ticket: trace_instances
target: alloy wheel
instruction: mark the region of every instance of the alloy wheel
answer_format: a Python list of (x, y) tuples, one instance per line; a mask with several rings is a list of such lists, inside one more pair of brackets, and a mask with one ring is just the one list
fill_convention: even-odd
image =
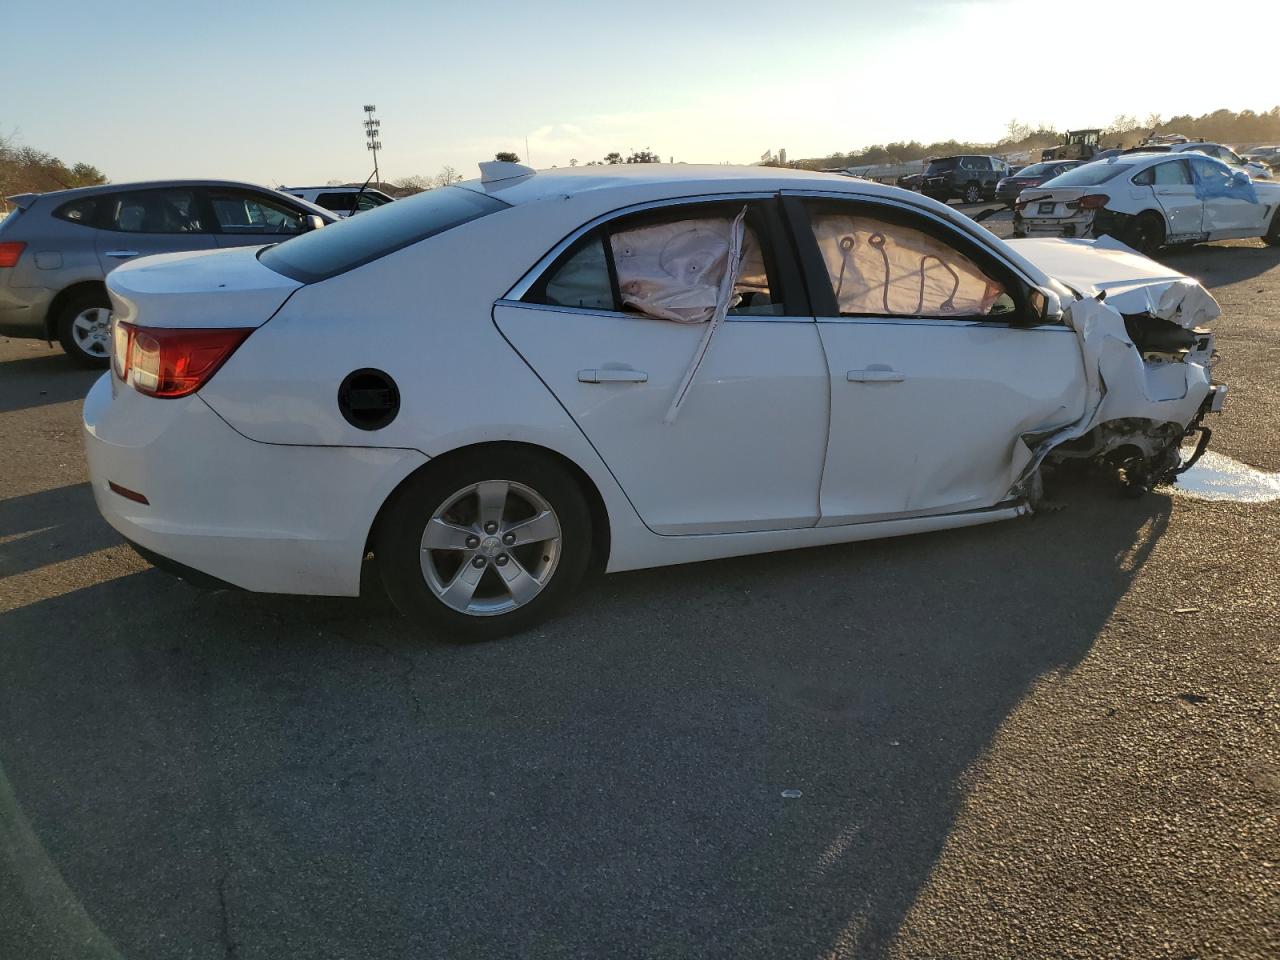
[(100, 360), (106, 359), (109, 355), (110, 347), (110, 324), (111, 312), (109, 308), (101, 307), (91, 307), (78, 313), (72, 321), (71, 329), (75, 344), (79, 350), (89, 357)]
[(467, 485), (447, 498), (426, 523), (421, 539), (421, 569), (427, 585), (440, 601), (453, 610), (473, 616), (492, 616), (508, 613), (534, 600), (551, 581), (561, 556), (561, 523), (550, 503), (532, 488), (514, 481), (490, 480)]

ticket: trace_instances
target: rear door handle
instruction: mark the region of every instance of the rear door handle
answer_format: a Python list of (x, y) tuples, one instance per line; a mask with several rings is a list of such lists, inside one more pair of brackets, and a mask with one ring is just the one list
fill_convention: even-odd
[(578, 371), (577, 378), (580, 383), (642, 383), (647, 382), (649, 376), (645, 372), (629, 369), (620, 369), (602, 368), (600, 369), (586, 369)]
[(848, 382), (901, 382), (905, 380), (905, 375), (900, 372), (886, 368), (869, 368), (865, 369), (848, 370), (847, 375)]
[(104, 253), (105, 256), (114, 258), (123, 259), (139, 256), (139, 252), (135, 250), (111, 250)]

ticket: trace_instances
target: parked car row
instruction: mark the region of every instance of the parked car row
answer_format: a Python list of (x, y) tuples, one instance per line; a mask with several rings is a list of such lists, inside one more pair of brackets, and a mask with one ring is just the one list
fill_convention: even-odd
[(282, 192), (242, 182), (208, 180), (179, 180), (102, 186), (8, 197), (14, 212), (0, 220), (0, 335), (58, 340), (71, 358), (86, 366), (105, 366), (109, 354), (108, 321), (110, 310), (104, 279), (108, 272), (126, 261), (155, 254), (276, 243), (362, 211), (387, 204), (393, 199), (378, 191), (355, 187), (291, 188)]
[(1152, 254), (1163, 245), (1260, 236), (1268, 245), (1280, 245), (1280, 183), (1269, 180), (1253, 181), (1248, 173), (1199, 151), (1137, 151), (1075, 167), (1033, 189), (1023, 189), (1015, 205), (1014, 236), (1093, 237), (1111, 236), (1144, 253)]

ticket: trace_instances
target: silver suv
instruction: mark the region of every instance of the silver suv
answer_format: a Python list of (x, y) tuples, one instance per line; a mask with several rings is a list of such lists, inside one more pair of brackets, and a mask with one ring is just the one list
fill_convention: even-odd
[(104, 366), (109, 360), (109, 303), (103, 278), (114, 266), (131, 259), (160, 253), (273, 243), (335, 221), (333, 214), (309, 202), (259, 186), (232, 181), (184, 180), (109, 185), (6, 198), (16, 209), (0, 221), (0, 335), (58, 340), (70, 358), (85, 366)]

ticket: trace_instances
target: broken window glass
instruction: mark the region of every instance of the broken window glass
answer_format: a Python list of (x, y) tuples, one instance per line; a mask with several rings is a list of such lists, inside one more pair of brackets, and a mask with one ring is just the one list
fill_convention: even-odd
[[(704, 322), (712, 316), (729, 261), (730, 241), (734, 218), (726, 216), (655, 222), (650, 220), (629, 229), (624, 225), (611, 233), (610, 242), (623, 307), (656, 318), (689, 323)], [(774, 301), (759, 238), (749, 225), (744, 230), (742, 261), (731, 299), (729, 313), (781, 313), (781, 303)]]

